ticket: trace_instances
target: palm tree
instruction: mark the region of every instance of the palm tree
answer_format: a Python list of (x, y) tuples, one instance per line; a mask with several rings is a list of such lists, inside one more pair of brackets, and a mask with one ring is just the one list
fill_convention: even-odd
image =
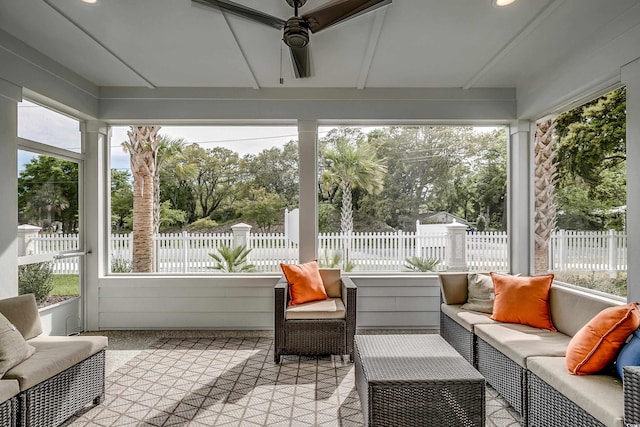
[(159, 139), (158, 132), (161, 126), (131, 126), (127, 134), (130, 140), (122, 143), (123, 147), (130, 155), (130, 162), (133, 179), (133, 229), (132, 272), (153, 272), (154, 192), (154, 178), (155, 174)]
[(341, 223), (341, 233), (346, 234), (353, 232), (353, 216), (352, 193), (354, 189), (360, 188), (369, 193), (376, 194), (382, 190), (384, 173), (386, 173), (386, 166), (376, 158), (376, 154), (371, 146), (364, 143), (356, 144), (348, 140), (341, 139), (334, 143), (334, 147), (325, 152), (325, 160), (328, 166), (324, 178), (330, 181), (339, 182), (342, 190)]
[(553, 119), (538, 123), (535, 138), (534, 157), (535, 217), (534, 221), (535, 229), (535, 274), (548, 273), (548, 255), (550, 236), (556, 226), (557, 217), (556, 212), (557, 208), (555, 194), (555, 189), (557, 181), (557, 173), (555, 161), (556, 149), (554, 130), (556, 123)]
[[(54, 217), (52, 214), (60, 215), (65, 209), (69, 208), (70, 204), (69, 202), (62, 193), (59, 187), (58, 188), (51, 182), (46, 182), (35, 193), (31, 198), (31, 199), (26, 206), (38, 214), (40, 223), (49, 226), (53, 223)], [(46, 216), (46, 220), (42, 221), (42, 216)]]
[(255, 266), (248, 263), (248, 256), (252, 249), (247, 249), (245, 245), (242, 245), (232, 248), (223, 244), (218, 250), (218, 254), (212, 253), (208, 255), (215, 260), (216, 264), (210, 268), (224, 272), (255, 272)]

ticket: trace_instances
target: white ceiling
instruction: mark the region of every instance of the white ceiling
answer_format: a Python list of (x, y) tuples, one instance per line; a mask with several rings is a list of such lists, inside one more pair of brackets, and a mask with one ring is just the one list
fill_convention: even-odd
[[(0, 29), (61, 64), (99, 87), (128, 87), (325, 88), (517, 88), (589, 47), (599, 40), (603, 43), (638, 25), (640, 14), (639, 0), (519, 0), (511, 6), (501, 8), (493, 7), (490, 0), (394, 0), (389, 6), (312, 35), (311, 46), (313, 77), (294, 80), (287, 49), (283, 49), (282, 73), (285, 84), (280, 84), (281, 32), (275, 29), (184, 0), (99, 0), (93, 6), (78, 0), (0, 0)], [(292, 9), (282, 0), (234, 0), (239, 3), (285, 19), (292, 15)], [(325, 4), (328, 0), (309, 0), (302, 13)]]

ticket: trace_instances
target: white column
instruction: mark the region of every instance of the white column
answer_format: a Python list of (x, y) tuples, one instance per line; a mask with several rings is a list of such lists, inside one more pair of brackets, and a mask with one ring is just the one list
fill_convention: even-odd
[(465, 271), (468, 269), (466, 259), (466, 232), (467, 226), (455, 221), (446, 225), (447, 235), (447, 242), (445, 250), (445, 263), (447, 271)]
[(511, 124), (510, 128), (508, 146), (508, 169), (507, 186), (508, 210), (507, 214), (508, 222), (508, 246), (509, 268), (511, 273), (529, 275), (533, 261), (533, 241), (532, 236), (533, 212), (532, 208), (533, 182), (531, 171), (533, 155), (532, 156), (531, 125), (530, 121), (519, 121)]
[(317, 259), (318, 241), (317, 201), (318, 177), (317, 163), (318, 159), (317, 128), (317, 121), (311, 120), (298, 120), (299, 162), (299, 197), (300, 203), (299, 226), (299, 262), (306, 262)]
[(85, 249), (88, 253), (85, 259), (85, 272), (82, 292), (84, 313), (84, 330), (94, 331), (99, 329), (99, 289), (100, 281), (108, 267), (108, 247), (109, 241), (107, 233), (110, 229), (110, 200), (108, 191), (110, 179), (110, 170), (108, 166), (108, 147), (109, 137), (106, 123), (99, 121), (88, 121), (81, 124), (81, 128), (85, 157), (81, 187), (83, 200)]
[(245, 246), (245, 248), (249, 248), (250, 232), (252, 226), (245, 223), (239, 223), (232, 226), (231, 227), (233, 235), (233, 241), (234, 239), (233, 247), (235, 248)]
[(36, 254), (35, 247), (33, 239), (38, 237), (39, 233), (42, 229), (41, 227), (28, 224), (22, 224), (18, 226), (17, 234), (18, 232), (18, 256), (32, 255)]
[(640, 181), (640, 131), (640, 58), (620, 68), (622, 80), (626, 87), (626, 147), (627, 169), (627, 210), (626, 214), (627, 242), (627, 301), (640, 301), (640, 263), (636, 261), (640, 258), (640, 201), (640, 195), (636, 186)]
[(0, 272), (2, 272), (2, 280), (0, 280), (0, 298), (10, 297), (18, 295), (18, 266), (17, 262), (18, 252), (17, 228), (18, 224), (17, 168), (17, 103), (22, 100), (22, 88), (0, 78), (0, 194), (2, 194), (2, 203), (0, 203)]

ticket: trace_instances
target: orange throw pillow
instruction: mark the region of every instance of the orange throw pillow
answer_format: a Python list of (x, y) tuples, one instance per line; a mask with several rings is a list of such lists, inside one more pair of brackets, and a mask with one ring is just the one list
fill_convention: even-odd
[(627, 339), (640, 325), (640, 314), (638, 310), (638, 303), (630, 303), (620, 306), (606, 308), (599, 313), (576, 333), (569, 343), (566, 354), (566, 364), (570, 373), (577, 375), (584, 375), (593, 374), (601, 371), (617, 356), (618, 352)]
[(280, 264), (282, 270), (288, 283), (290, 297), (289, 306), (296, 305), (308, 302), (327, 299), (328, 297), (321, 278), (317, 261), (300, 264)]
[(552, 274), (532, 277), (503, 275), (491, 272), (491, 277), (493, 281), (495, 297), (491, 319), (502, 322), (523, 324), (552, 331), (556, 331), (551, 320), (549, 304), (549, 292), (554, 277)]

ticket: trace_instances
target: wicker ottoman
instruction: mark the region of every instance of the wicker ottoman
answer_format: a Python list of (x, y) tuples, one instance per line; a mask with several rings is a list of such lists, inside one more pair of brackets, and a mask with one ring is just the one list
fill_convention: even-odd
[(440, 335), (355, 335), (355, 379), (366, 425), (371, 426), (484, 426), (485, 422), (485, 381), (483, 376), (475, 369), (450, 345)]

